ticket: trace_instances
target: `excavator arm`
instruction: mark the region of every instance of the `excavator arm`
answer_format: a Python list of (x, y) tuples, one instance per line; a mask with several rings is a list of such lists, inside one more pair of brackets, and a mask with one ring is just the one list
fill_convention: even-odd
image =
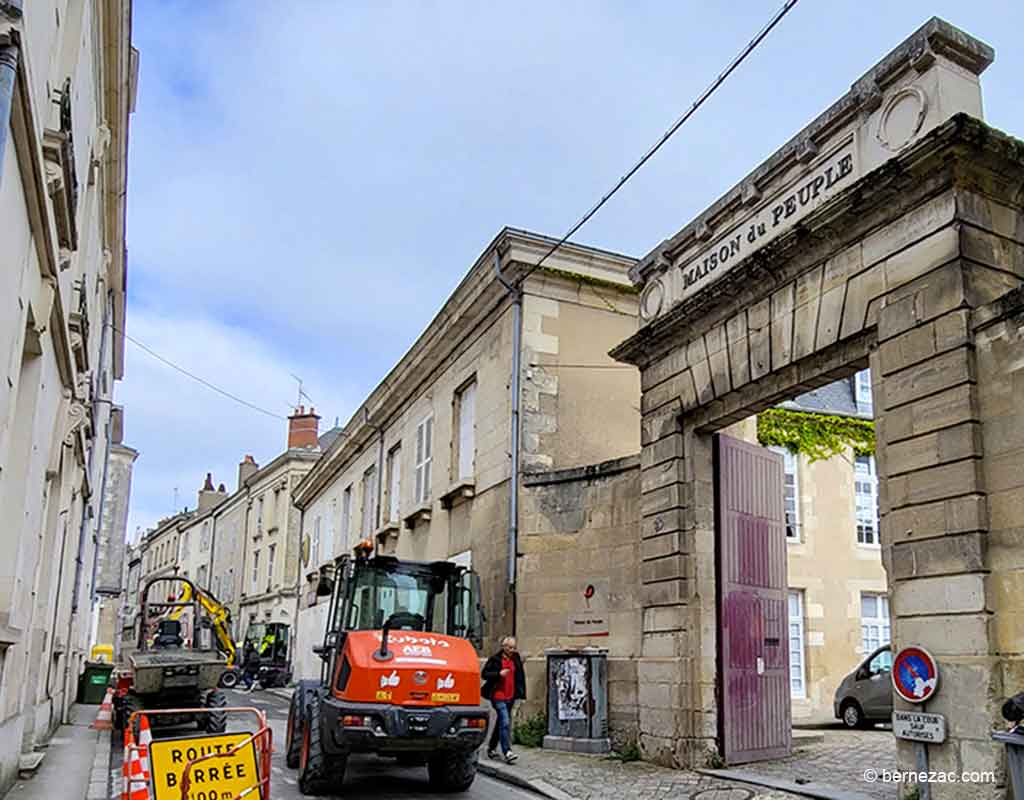
[[(197, 586), (198, 601), (209, 615), (213, 629), (218, 641), (219, 649), (227, 655), (227, 667), (236, 665), (237, 650), (231, 636), (230, 627), (230, 611), (208, 592)], [(192, 598), (192, 594), (190, 584), (183, 584), (179, 602), (189, 602)], [(185, 610), (185, 606), (177, 606), (169, 615), (169, 619), (178, 619)]]

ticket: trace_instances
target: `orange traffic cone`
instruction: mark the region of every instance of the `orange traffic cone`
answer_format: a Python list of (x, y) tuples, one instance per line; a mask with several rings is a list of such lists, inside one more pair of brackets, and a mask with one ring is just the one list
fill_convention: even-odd
[(129, 779), (128, 800), (150, 800), (149, 785), (148, 779), (143, 773), (141, 761), (138, 749), (132, 749), (129, 774)]
[(140, 715), (139, 719), (140, 723), (139, 734), (139, 754), (144, 776), (148, 780), (150, 776), (150, 772), (149, 749), (153, 739), (149, 723), (146, 715)]
[(112, 730), (112, 716), (113, 708), (112, 704), (113, 692), (113, 688), (108, 688), (98, 714), (96, 718), (90, 727), (98, 730)]
[(122, 787), (121, 800), (129, 800), (130, 759), (131, 747), (134, 743), (130, 725), (125, 727), (123, 756), (122, 771)]

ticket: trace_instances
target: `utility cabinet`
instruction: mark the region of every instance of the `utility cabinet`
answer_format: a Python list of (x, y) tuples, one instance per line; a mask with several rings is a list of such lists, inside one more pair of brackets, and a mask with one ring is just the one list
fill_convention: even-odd
[(543, 741), (543, 748), (573, 752), (594, 753), (608, 753), (611, 749), (608, 728), (608, 683), (607, 650), (589, 647), (576, 649), (551, 649), (545, 651), (547, 674), (547, 733)]

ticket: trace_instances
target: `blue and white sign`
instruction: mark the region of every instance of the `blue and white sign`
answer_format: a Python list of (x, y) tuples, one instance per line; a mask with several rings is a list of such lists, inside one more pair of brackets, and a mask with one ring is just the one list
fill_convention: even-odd
[(912, 646), (901, 649), (895, 657), (891, 674), (895, 691), (904, 700), (911, 703), (923, 703), (932, 697), (937, 690), (939, 675), (938, 665), (934, 658), (921, 647)]

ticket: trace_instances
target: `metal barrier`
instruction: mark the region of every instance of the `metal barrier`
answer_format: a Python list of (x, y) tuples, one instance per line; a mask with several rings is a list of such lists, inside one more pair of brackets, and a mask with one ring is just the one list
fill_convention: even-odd
[[(231, 758), (250, 746), (254, 748), (257, 773), (253, 784), (236, 794), (211, 794), (207, 800), (270, 800), (270, 786), (272, 743), (272, 732), (268, 725), (265, 712), (253, 707), (226, 707), (222, 708), (189, 708), (144, 710), (133, 712), (127, 721), (124, 734), (124, 783), (123, 800), (139, 800), (158, 796), (151, 751), (147, 744), (135, 742), (134, 733), (136, 719), (187, 714), (196, 715), (215, 713), (232, 714), (252, 714), (258, 729), (222, 753), (214, 752), (200, 755), (191, 759), (185, 760), (180, 783), (180, 800), (197, 800), (190, 797), (191, 774), (196, 765), (207, 760)], [(147, 763), (140, 776), (135, 775), (130, 766), (137, 759), (141, 762), (144, 756)], [(184, 741), (171, 739), (162, 742)], [(208, 737), (226, 735), (231, 734), (216, 734)], [(198, 739), (204, 737), (188, 737)]]

